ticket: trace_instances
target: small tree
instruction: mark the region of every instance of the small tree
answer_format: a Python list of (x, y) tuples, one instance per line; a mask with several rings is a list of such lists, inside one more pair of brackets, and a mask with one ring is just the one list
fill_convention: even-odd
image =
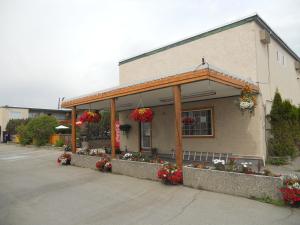
[(16, 128), (17, 132), (17, 133), (19, 136), (19, 138), (20, 144), (25, 145), (32, 143), (32, 138), (29, 132), (28, 131), (27, 126), (23, 124), (20, 125)]
[(29, 119), (10, 119), (6, 126), (6, 130), (9, 134), (13, 135), (17, 134), (17, 127), (23, 124), (24, 125), (28, 123)]
[(33, 119), (26, 125), (27, 131), (32, 139), (35, 145), (39, 146), (47, 144), (50, 137), (54, 132), (55, 134), (55, 128), (58, 124), (56, 119), (54, 117), (46, 115), (43, 115)]
[(272, 105), (271, 111), (269, 116), (271, 120), (269, 121), (273, 124), (277, 122), (279, 122), (281, 121), (281, 117), (282, 111), (281, 113), (282, 99), (280, 93), (276, 90)]
[(300, 138), (298, 116), (298, 110), (299, 110), (296, 106), (292, 105), (290, 101), (286, 100), (283, 102), (281, 96), (278, 91), (276, 91), (273, 102), (271, 111), (269, 117), (271, 125), (271, 132), (272, 138), (270, 138), (268, 145), (268, 151), (270, 155), (275, 156), (289, 156), (293, 157), (297, 154), (297, 150), (296, 141)]

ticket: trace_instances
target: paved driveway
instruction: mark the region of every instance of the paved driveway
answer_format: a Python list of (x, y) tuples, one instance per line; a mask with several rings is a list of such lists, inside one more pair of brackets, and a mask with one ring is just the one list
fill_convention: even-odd
[(300, 210), (274, 206), (243, 198), (192, 189), (181, 186), (165, 186), (160, 183), (123, 176), (101, 173), (97, 171), (69, 166), (65, 167), (56, 166), (56, 158), (60, 152), (52, 150), (45, 150), (30, 148), (23, 148), (10, 145), (0, 145), (0, 225), (90, 225), (94, 224), (117, 225), (131, 225), (135, 224), (152, 225), (168, 224), (173, 225), (209, 224), (214, 225), (221, 224), (236, 225), (263, 225), (274, 224), (279, 225), (300, 224)]

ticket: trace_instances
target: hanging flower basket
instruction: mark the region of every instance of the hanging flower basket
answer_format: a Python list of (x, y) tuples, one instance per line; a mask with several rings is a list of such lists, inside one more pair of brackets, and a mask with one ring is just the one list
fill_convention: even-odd
[(119, 128), (123, 135), (124, 134), (125, 134), (127, 138), (129, 132), (131, 128), (131, 125), (129, 124), (122, 124), (124, 125), (120, 125)]
[(125, 133), (125, 134), (129, 132), (131, 128), (131, 125), (129, 124), (122, 124), (124, 125), (120, 125), (120, 127), (119, 127), (121, 131)]
[(190, 117), (186, 117), (182, 119), (182, 123), (185, 125), (190, 125), (194, 124), (195, 120), (194, 118)]
[(256, 98), (250, 86), (248, 85), (244, 85), (246, 86), (242, 89), (240, 97), (240, 101), (239, 105), (241, 110), (243, 111), (247, 110), (251, 112), (253, 112), (256, 105)]
[(138, 108), (134, 110), (133, 110), (130, 115), (131, 119), (135, 121), (142, 122), (151, 122), (153, 118), (153, 112), (151, 108)]
[(100, 121), (101, 120), (101, 116), (99, 112), (84, 111), (82, 115), (80, 116), (79, 121), (81, 121), (81, 123), (87, 122), (90, 123), (96, 123)]

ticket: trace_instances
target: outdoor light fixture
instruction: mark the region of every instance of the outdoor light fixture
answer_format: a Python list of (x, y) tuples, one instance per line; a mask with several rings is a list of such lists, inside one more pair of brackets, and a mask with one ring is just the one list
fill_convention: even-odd
[[(189, 95), (185, 95), (181, 96), (182, 101), (183, 100), (197, 98), (207, 96), (215, 95), (216, 93), (216, 91), (212, 91), (210, 90), (211, 91), (206, 91), (193, 93)], [(173, 101), (173, 97), (166, 97), (168, 98), (164, 98), (158, 99), (162, 102), (171, 102)]]

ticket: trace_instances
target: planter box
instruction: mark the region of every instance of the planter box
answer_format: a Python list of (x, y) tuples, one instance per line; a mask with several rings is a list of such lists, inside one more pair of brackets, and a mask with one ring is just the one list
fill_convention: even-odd
[(253, 197), (258, 198), (266, 197), (267, 196), (273, 199), (282, 199), (281, 194), (279, 189), (283, 183), (282, 177), (274, 177), (258, 175), (253, 175), (231, 172), (213, 170), (205, 169), (200, 169), (188, 167), (183, 167), (183, 184), (190, 187), (216, 192), (245, 197), (249, 198)]
[(158, 181), (157, 174), (158, 170), (163, 166), (161, 164), (153, 163), (141, 162), (125, 160), (120, 160), (114, 159), (110, 162), (112, 162), (112, 173), (125, 175), (137, 178), (147, 179), (151, 180), (155, 180)]
[(96, 169), (96, 162), (100, 160), (102, 158), (98, 156), (81, 155), (77, 154), (72, 154), (71, 165), (81, 167), (87, 168)]

